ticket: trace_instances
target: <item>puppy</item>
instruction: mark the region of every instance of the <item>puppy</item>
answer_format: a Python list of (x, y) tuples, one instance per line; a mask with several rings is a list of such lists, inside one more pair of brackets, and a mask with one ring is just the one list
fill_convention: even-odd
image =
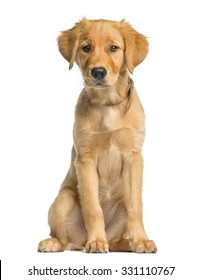
[(154, 241), (148, 239), (144, 229), (142, 217), (142, 185), (143, 159), (141, 153), (145, 133), (143, 108), (140, 102), (129, 73), (133, 72), (134, 68), (144, 60), (148, 52), (148, 43), (145, 37), (132, 28), (130, 24), (123, 20), (119, 22), (106, 20), (88, 20), (84, 18), (71, 29), (62, 32), (58, 39), (59, 50), (63, 56), (69, 63), (71, 69), (75, 61), (80, 68), (84, 81), (84, 87), (79, 97), (75, 112), (75, 118), (73, 134), (74, 142), (72, 150), (71, 164), (66, 177), (62, 184), (58, 195), (49, 210), (49, 223), (51, 230), (51, 237), (40, 242), (38, 246), (38, 252), (54, 252), (66, 250), (83, 250), (91, 252), (125, 251), (153, 253), (157, 250)]

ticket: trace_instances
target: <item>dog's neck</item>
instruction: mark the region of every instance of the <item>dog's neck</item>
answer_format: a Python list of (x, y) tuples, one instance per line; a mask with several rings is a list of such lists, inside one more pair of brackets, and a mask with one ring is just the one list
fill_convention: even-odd
[(128, 73), (124, 73), (124, 75), (119, 77), (115, 85), (110, 87), (102, 88), (91, 88), (85, 87), (86, 92), (89, 100), (91, 104), (93, 104), (105, 106), (117, 106), (124, 102), (124, 101), (127, 102), (124, 112), (125, 115), (129, 110), (132, 103), (132, 96), (134, 85), (133, 81), (130, 77)]

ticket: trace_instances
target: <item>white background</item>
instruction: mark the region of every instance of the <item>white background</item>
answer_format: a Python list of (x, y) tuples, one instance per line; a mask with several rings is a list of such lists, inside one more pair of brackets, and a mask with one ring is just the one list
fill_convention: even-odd
[[(0, 3), (0, 216), (0, 257), (2, 261), (3, 279), (48, 279), (48, 277), (27, 276), (27, 269), (35, 265), (42, 268), (48, 266), (62, 268), (70, 266), (77, 268), (85, 265), (90, 268), (99, 267), (106, 267), (120, 270), (121, 266), (177, 266), (173, 276), (148, 277), (151, 279), (199, 279), (200, 271), (200, 237), (201, 233), (200, 218), (201, 211), (200, 198), (201, 135), (200, 131), (201, 109), (201, 85), (200, 68), (201, 63), (200, 8), (199, 1), (192, 0), (174, 1), (147, 0), (73, 1), (52, 0), (13, 1), (5, 0)], [(146, 113), (146, 139), (143, 152), (145, 160), (144, 185), (143, 191), (145, 228), (150, 238), (155, 240), (158, 247), (158, 253), (154, 255), (142, 255), (129, 253), (87, 254), (80, 252), (67, 252), (55, 254), (37, 254), (37, 243), (48, 236), (47, 213), (49, 207), (56, 195), (69, 167), (72, 139), (72, 129), (76, 100), (82, 88), (82, 79), (77, 66), (68, 72), (68, 64), (58, 52), (56, 39), (60, 31), (71, 28), (83, 15), (91, 19), (102, 18), (120, 20), (125, 17), (137, 30), (149, 37), (150, 49), (148, 57), (134, 72), (134, 81)], [(135, 276), (123, 276), (117, 275), (105, 279), (131, 279)], [(67, 279), (67, 277), (52, 277), (51, 279)], [(78, 277), (67, 276), (70, 280)]]

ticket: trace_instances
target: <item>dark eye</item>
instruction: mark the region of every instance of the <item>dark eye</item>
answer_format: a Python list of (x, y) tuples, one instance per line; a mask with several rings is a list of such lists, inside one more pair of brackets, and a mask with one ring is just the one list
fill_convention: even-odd
[(116, 52), (118, 48), (116, 45), (112, 45), (110, 48), (111, 53), (112, 52)]
[(89, 52), (91, 50), (91, 46), (89, 45), (87, 45), (82, 48), (84, 52)]

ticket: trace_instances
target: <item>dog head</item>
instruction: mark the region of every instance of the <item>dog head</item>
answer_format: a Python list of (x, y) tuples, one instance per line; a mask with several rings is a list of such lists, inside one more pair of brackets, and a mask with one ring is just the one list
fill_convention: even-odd
[(144, 60), (148, 52), (148, 43), (145, 37), (134, 29), (130, 24), (123, 20), (119, 22), (106, 20), (88, 20), (84, 18), (71, 29), (62, 32), (58, 39), (58, 43), (59, 49), (64, 58), (70, 63), (69, 68), (70, 70), (73, 66), (74, 62), (76, 62), (81, 70), (86, 85), (93, 87), (105, 87), (114, 85), (119, 77), (121, 72), (128, 69), (131, 74), (135, 67)]

